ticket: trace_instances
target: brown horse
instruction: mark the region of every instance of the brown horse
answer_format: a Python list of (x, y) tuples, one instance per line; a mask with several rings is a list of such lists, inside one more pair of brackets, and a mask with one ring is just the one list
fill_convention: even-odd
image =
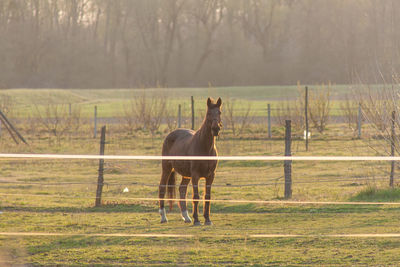
[[(168, 198), (175, 198), (175, 173), (182, 175), (182, 180), (179, 187), (180, 199), (179, 204), (181, 211), (183, 220), (187, 223), (191, 223), (192, 221), (188, 213), (186, 203), (186, 197), (188, 184), (192, 181), (193, 189), (193, 211), (194, 225), (200, 225), (198, 214), (199, 193), (198, 186), (200, 178), (206, 178), (204, 209), (205, 225), (211, 225), (210, 210), (211, 186), (213, 182), (217, 165), (217, 160), (162, 160), (162, 173), (159, 188), (159, 212), (161, 216), (161, 223), (167, 222), (166, 212), (164, 206), (164, 197), (168, 187)], [(200, 129), (196, 131), (185, 129), (179, 129), (175, 130), (168, 135), (164, 141), (162, 151), (162, 156), (217, 156), (217, 151), (215, 145), (215, 137), (218, 136), (221, 128), (221, 97), (216, 103), (208, 97), (207, 102), (207, 113), (204, 121)], [(172, 209), (172, 200), (169, 205)]]

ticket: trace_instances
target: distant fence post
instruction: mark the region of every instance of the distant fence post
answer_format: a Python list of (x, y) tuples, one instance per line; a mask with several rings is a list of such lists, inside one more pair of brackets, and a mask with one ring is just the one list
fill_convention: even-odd
[(268, 138), (270, 139), (272, 138), (271, 127), (271, 108), (270, 104), (267, 105), (268, 111)]
[(358, 139), (361, 139), (361, 135), (362, 121), (362, 114), (361, 103), (359, 103), (358, 112), (357, 126), (358, 132)]
[(95, 106), (94, 109), (94, 138), (98, 137), (97, 136), (97, 106)]
[[(391, 129), (391, 139), (390, 137), (391, 143), (391, 156), (394, 157), (395, 155), (395, 114), (396, 116), (395, 111), (392, 112)], [(390, 187), (393, 187), (394, 183), (395, 164), (395, 161), (391, 161), (391, 165), (390, 180), (390, 184), (389, 182)]]
[(181, 104), (179, 104), (178, 107), (178, 128), (181, 128)]
[[(285, 160), (284, 164), (285, 188), (284, 195), (286, 199), (287, 199), (291, 198), (292, 194), (292, 182), (291, 173), (292, 167), (291, 169), (292, 161), (290, 160)], [(291, 156), (291, 120), (286, 120), (285, 123), (285, 152), (285, 156)]]
[(192, 95), (191, 98), (191, 104), (192, 120), (192, 125), (191, 129), (194, 130), (195, 126), (195, 118), (194, 103), (194, 99)]
[(305, 143), (306, 151), (308, 151), (308, 146), (309, 140), (308, 136), (309, 130), (308, 113), (308, 88), (306, 85), (305, 90), (305, 126), (306, 130), (305, 137), (306, 142)]
[[(102, 192), (104, 181), (104, 159), (100, 159), (99, 161), (98, 178), (96, 195), (95, 206), (97, 207), (101, 205), (101, 200)], [(101, 132), (100, 151), (100, 155), (104, 155), (105, 145), (105, 140), (106, 126), (104, 126), (101, 128)]]

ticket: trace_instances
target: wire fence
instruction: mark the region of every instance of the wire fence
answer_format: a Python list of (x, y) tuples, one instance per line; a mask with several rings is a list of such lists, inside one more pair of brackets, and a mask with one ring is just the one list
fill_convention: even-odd
[[(333, 162), (345, 161), (350, 162), (370, 162), (374, 161), (387, 162), (400, 161), (400, 157), (378, 156), (216, 156), (156, 156), (134, 155), (83, 155), (41, 154), (0, 154), (0, 159), (16, 160), (20, 159), (41, 160), (98, 160), (117, 161), (121, 160), (126, 161), (155, 161), (159, 162), (164, 160), (175, 161), (179, 160), (188, 161), (256, 161), (269, 162), (274, 161)], [(1, 179), (0, 184), (5, 185), (38, 186), (38, 187), (84, 185), (94, 186), (97, 185), (125, 187), (143, 187), (158, 188), (161, 186), (156, 183), (135, 181), (131, 182), (127, 181), (119, 182), (113, 181), (109, 182), (79, 181), (49, 181), (45, 182), (25, 181), (18, 181)], [(309, 175), (306, 179), (298, 177), (292, 184), (313, 184), (345, 182), (355, 182), (384, 181), (389, 178), (383, 177), (371, 177), (353, 176), (333, 178), (329, 178)], [(210, 202), (243, 203), (276, 204), (343, 204), (366, 205), (379, 203), (353, 202), (347, 202), (339, 201), (335, 202), (313, 201), (272, 201), (268, 200), (224, 199), (214, 199)], [(285, 185), (284, 175), (277, 176), (279, 177), (268, 178), (264, 177), (258, 182), (217, 182), (211, 187), (230, 188), (263, 187), (272, 186)], [(0, 193), (0, 195), (7, 196), (24, 196), (48, 198), (53, 198), (92, 199), (92, 197), (57, 194), (44, 194), (41, 191), (40, 194), (8, 193)], [(139, 197), (123, 197), (119, 195), (115, 196), (106, 196), (102, 199), (141, 201), (159, 201), (159, 198)], [(387, 202), (388, 204), (381, 202), (378, 204), (389, 205), (396, 205), (400, 203)], [(168, 199), (175, 201), (181, 201), (181, 199)], [(173, 185), (173, 187), (179, 187), (179, 185)]]
[[(361, 201), (357, 202), (341, 201), (300, 201), (278, 200), (258, 200), (236, 199), (210, 199), (209, 202), (218, 203), (226, 203), (239, 204), (250, 203), (254, 204), (283, 205), (353, 205), (357, 206), (372, 205), (399, 206), (400, 202), (371, 202)], [(133, 201), (137, 202), (142, 201), (149, 201), (154, 202), (162, 200), (167, 201), (172, 201), (177, 202), (181, 201), (192, 202), (202, 202), (205, 200), (199, 199), (190, 199), (168, 198), (156, 198), (126, 197), (122, 197), (116, 196), (112, 197), (107, 196), (102, 198), (108, 200), (114, 200)], [(21, 197), (25, 196), (41, 198), (53, 198), (76, 199), (94, 199), (91, 197), (76, 196), (66, 195), (48, 194), (44, 195), (40, 194), (22, 194), (4, 193), (0, 193), (1, 196), (17, 196)]]
[[(371, 177), (363, 178), (356, 176), (354, 177), (343, 178), (335, 179), (328, 179), (306, 178), (309, 180), (305, 181), (304, 179), (298, 179), (301, 181), (294, 181), (293, 184), (307, 184), (326, 183), (349, 182), (381, 181), (385, 181), (389, 179), (386, 177)], [(279, 176), (281, 177), (270, 179), (264, 179), (267, 181), (263, 183), (230, 184), (232, 183), (219, 184), (217, 183), (209, 187), (241, 188), (244, 187), (256, 187), (276, 185), (283, 185), (286, 183), (283, 181), (278, 181), (283, 179), (285, 176)], [(99, 183), (93, 182), (46, 182), (48, 183), (32, 182), (8, 181), (0, 180), (0, 184), (22, 185), (45, 186), (52, 186), (75, 185), (98, 185)], [(104, 182), (99, 184), (106, 186), (136, 186), (153, 187), (157, 188), (162, 187), (174, 187), (179, 188), (180, 185), (163, 185), (147, 183), (137, 182), (128, 182), (122, 183), (108, 182)]]
[(400, 156), (163, 156), (141, 155), (84, 155), (62, 154), (26, 154), (4, 153), (0, 154), (0, 158), (4, 158), (13, 159), (17, 158), (21, 159), (77, 159), (94, 160), (98, 159), (109, 160), (168, 160), (172, 161), (176, 160), (191, 161), (289, 161), (362, 161), (384, 161), (388, 162), (395, 161), (400, 161)]
[[(170, 233), (160, 232), (159, 226), (150, 223), (137, 225), (112, 225), (105, 223), (101, 228), (100, 233), (97, 224), (86, 224), (93, 218), (85, 217), (84, 220), (78, 218), (73, 220), (79, 228), (69, 232), (60, 231), (60, 226), (50, 223), (45, 224), (33, 222), (28, 231), (22, 230), (18, 227), (9, 231), (0, 231), (0, 236), (41, 237), (51, 236), (58, 237), (78, 236), (85, 237), (168, 238), (189, 239), (201, 237), (224, 238), (258, 238), (262, 239), (285, 238), (395, 238), (400, 237), (398, 232), (386, 233), (382, 227), (380, 233), (343, 233), (343, 226), (326, 229), (319, 227), (313, 230), (311, 226), (286, 227), (252, 226), (247, 227), (232, 225), (228, 227), (229, 232), (219, 233), (184, 233), (186, 227), (173, 225), (174, 232)], [(12, 162), (25, 159), (21, 164), (44, 161), (62, 161), (93, 162), (99, 160), (105, 160), (110, 163), (123, 161), (127, 163), (132, 162), (160, 162), (164, 160), (206, 161), (213, 160), (238, 162), (243, 161), (280, 162), (289, 160), (298, 162), (321, 163), (332, 163), (344, 161), (350, 164), (363, 163), (369, 164), (375, 161), (384, 162), (400, 161), (400, 157), (393, 157), (309, 156), (229, 156), (207, 157), (175, 157), (132, 155), (75, 155), (45, 154), (0, 154), (0, 160)], [(299, 206), (319, 207), (323, 209), (331, 207), (340, 208), (344, 206), (353, 207), (359, 210), (377, 208), (393, 207), (395, 209), (400, 206), (400, 202), (334, 201), (318, 201), (290, 200), (286, 199), (276, 200), (263, 199), (256, 195), (257, 199), (227, 199), (222, 194), (210, 200), (211, 203), (217, 204), (239, 205), (252, 204), (277, 208)], [(37, 200), (43, 199), (48, 203), (46, 207), (51, 207), (52, 203), (65, 203), (69, 200), (77, 205), (83, 201), (87, 203), (94, 200), (94, 196), (68, 190), (64, 191), (42, 190), (35, 193), (13, 191), (7, 192), (0, 192), (0, 198), (10, 198), (12, 203), (12, 199)], [(92, 181), (59, 181), (50, 179), (46, 182), (42, 181), (21, 181), (9, 180), (2, 178), (0, 182), (0, 186), (18, 185), (25, 186), (29, 185), (47, 188), (51, 186), (58, 186), (65, 189), (73, 185), (80, 186), (94, 186), (99, 184)], [(228, 189), (285, 185), (284, 176), (272, 177), (263, 177), (260, 182), (239, 181), (221, 182), (213, 184), (213, 187)], [(306, 178), (297, 177), (292, 184), (309, 184), (343, 182), (363, 182), (373, 180), (388, 180), (384, 177), (372, 177), (352, 176), (336, 178), (320, 177), (311, 175)], [(104, 204), (138, 203), (144, 205), (149, 202), (157, 202), (161, 199), (157, 197), (129, 197), (121, 194), (107, 195), (103, 196)], [(121, 182), (114, 180), (110, 182), (102, 182), (103, 186), (136, 187), (147, 187), (156, 189), (160, 186), (156, 182), (125, 181)], [(11, 204), (6, 207), (5, 212), (19, 211), (18, 204), (14, 209)], [(227, 231), (226, 226), (213, 226), (213, 229)], [(179, 198), (164, 198), (163, 201), (183, 201)], [(37, 206), (31, 212), (40, 212)], [(63, 213), (68, 213), (68, 209), (61, 209)], [(266, 171), (278, 166), (269, 166)], [(193, 199), (185, 199), (186, 202), (193, 202)], [(86, 214), (88, 210), (83, 209), (82, 212)], [(30, 208), (20, 207), (26, 211)], [(156, 194), (153, 189), (150, 194)], [(200, 199), (194, 201), (204, 201)]]

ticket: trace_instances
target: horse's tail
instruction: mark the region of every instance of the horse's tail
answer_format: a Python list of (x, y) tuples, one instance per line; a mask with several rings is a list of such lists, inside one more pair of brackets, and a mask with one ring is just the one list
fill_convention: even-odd
[[(172, 171), (170, 175), (169, 175), (167, 188), (168, 196), (169, 199), (175, 199), (176, 193), (176, 187), (175, 189), (176, 181), (176, 176), (175, 171)], [(173, 200), (170, 200), (169, 203), (170, 211), (172, 210), (173, 206)]]

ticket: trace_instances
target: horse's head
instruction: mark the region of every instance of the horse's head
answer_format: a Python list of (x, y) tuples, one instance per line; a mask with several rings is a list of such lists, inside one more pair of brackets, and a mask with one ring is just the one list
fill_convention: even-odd
[(217, 102), (214, 102), (211, 98), (207, 98), (207, 112), (206, 119), (207, 123), (211, 126), (211, 131), (213, 136), (218, 136), (222, 126), (221, 119), (221, 106), (222, 102), (221, 98), (218, 98)]

